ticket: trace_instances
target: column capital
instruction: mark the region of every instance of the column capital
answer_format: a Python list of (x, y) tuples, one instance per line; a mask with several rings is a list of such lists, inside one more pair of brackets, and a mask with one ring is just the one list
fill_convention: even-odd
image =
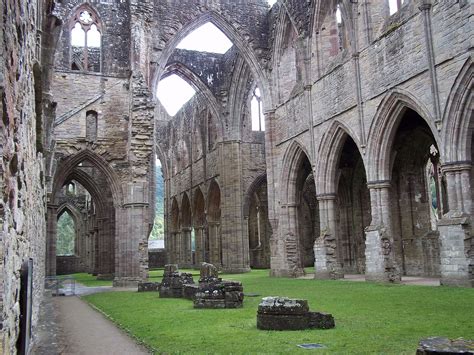
[(390, 188), (391, 186), (391, 181), (389, 180), (377, 180), (375, 181), (368, 181), (367, 184), (368, 189), (379, 189)]
[(442, 164), (441, 169), (443, 173), (452, 172), (458, 172), (467, 170), (471, 170), (472, 165), (472, 161), (457, 161), (455, 162), (450, 162)]
[(322, 194), (317, 194), (316, 197), (318, 201), (329, 200), (335, 200), (336, 198), (336, 193), (326, 193)]

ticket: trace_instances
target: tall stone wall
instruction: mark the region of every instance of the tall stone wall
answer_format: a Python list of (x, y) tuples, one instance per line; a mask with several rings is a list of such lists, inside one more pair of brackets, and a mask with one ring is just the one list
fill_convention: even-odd
[(1, 27), (2, 35), (0, 51), (2, 58), (0, 65), (0, 91), (2, 96), (1, 149), (2, 194), (0, 204), (2, 271), (0, 278), (2, 294), (2, 325), (3, 353), (16, 353), (16, 343), (19, 332), (20, 298), (20, 271), (22, 263), (33, 258), (33, 302), (32, 327), (35, 328), (38, 320), (38, 309), (42, 297), (44, 277), (45, 233), (45, 178), (42, 152), (37, 149), (37, 132), (41, 133), (41, 124), (40, 117), (41, 101), (35, 102), (41, 94), (41, 76), (34, 75), (40, 71), (39, 54), (36, 30), (40, 29), (42, 10), (36, 1), (2, 1)]

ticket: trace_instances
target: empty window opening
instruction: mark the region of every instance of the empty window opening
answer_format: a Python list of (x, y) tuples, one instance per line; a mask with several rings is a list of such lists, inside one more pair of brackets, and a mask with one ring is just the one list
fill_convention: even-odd
[(267, 0), (267, 1), (271, 8), (277, 1), (278, 0)]
[(172, 74), (159, 82), (157, 89), (157, 96), (160, 102), (164, 107), (170, 116), (175, 116), (180, 109), (194, 96), (196, 92), (193, 87), (189, 84), (183, 79), (176, 74)]
[(86, 114), (86, 140), (91, 142), (95, 142), (97, 140), (98, 122), (98, 117), (97, 112), (93, 111), (88, 111)]
[(75, 224), (73, 219), (69, 212), (65, 211), (58, 219), (57, 228), (57, 235), (56, 256), (69, 256), (74, 255), (75, 251), (75, 238), (76, 234), (75, 229)]
[(70, 34), (71, 36), (71, 70), (78, 70), (100, 72), (101, 52), (101, 36), (100, 27), (97, 18), (89, 11), (82, 9), (77, 12), (73, 20)]
[(155, 215), (153, 228), (150, 235), (149, 239), (154, 242), (151, 244), (157, 244), (160, 248), (164, 248), (164, 181), (161, 162), (156, 156), (155, 159)]
[(338, 24), (342, 24), (342, 14), (340, 9), (340, 5), (337, 5), (336, 14), (336, 20)]
[(390, 15), (392, 15), (400, 10), (402, 6), (406, 1), (407, 0), (389, 0), (389, 3)]
[(208, 22), (192, 32), (187, 36), (178, 44), (177, 48), (182, 49), (203, 52), (222, 54), (226, 53), (233, 45), (227, 36), (212, 23)]
[(75, 195), (76, 193), (76, 188), (75, 184), (71, 182), (67, 186), (67, 193), (71, 195)]
[(265, 129), (265, 124), (262, 106), (262, 102), (261, 95), (259, 88), (258, 87), (254, 90), (251, 102), (251, 109), (252, 127), (252, 131), (264, 131)]

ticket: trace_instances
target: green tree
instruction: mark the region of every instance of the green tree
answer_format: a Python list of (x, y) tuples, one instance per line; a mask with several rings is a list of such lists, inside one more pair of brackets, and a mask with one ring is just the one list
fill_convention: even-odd
[(69, 213), (65, 212), (59, 217), (57, 225), (57, 235), (56, 254), (59, 256), (63, 256), (74, 255), (75, 250), (75, 228), (74, 221)]

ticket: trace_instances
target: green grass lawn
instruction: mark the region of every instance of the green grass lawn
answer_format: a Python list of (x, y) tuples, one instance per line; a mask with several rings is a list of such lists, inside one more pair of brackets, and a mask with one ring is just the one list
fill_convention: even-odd
[[(414, 354), (420, 337), (438, 336), (474, 338), (474, 289), (418, 286), (386, 285), (359, 282), (300, 280), (268, 277), (268, 270), (257, 270), (247, 274), (231, 275), (221, 275), (225, 278), (242, 281), (245, 293), (262, 295), (259, 297), (246, 297), (243, 309), (225, 310), (195, 310), (191, 301), (180, 299), (160, 299), (158, 293), (115, 292), (91, 295), (84, 298), (106, 314), (116, 323), (157, 353), (220, 354), (239, 354), (260, 353), (273, 354), (314, 352), (323, 353), (344, 353)], [(331, 330), (282, 331), (261, 331), (256, 328), (256, 311), (261, 298), (269, 295), (308, 299), (311, 310), (332, 313), (336, 321), (336, 328)], [(324, 350), (304, 350), (296, 347), (303, 343), (321, 343), (328, 347)], [(162, 269), (151, 272), (151, 280), (161, 279)]]

